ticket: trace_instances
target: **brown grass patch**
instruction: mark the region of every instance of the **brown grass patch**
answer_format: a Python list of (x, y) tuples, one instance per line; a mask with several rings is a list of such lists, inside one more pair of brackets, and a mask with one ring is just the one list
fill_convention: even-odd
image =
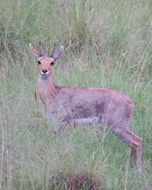
[(101, 188), (101, 183), (99, 179), (92, 174), (87, 172), (71, 173), (63, 174), (65, 173), (61, 172), (56, 176), (52, 177), (51, 182), (50, 180), (50, 185), (49, 189), (52, 190), (85, 190), (100, 190)]

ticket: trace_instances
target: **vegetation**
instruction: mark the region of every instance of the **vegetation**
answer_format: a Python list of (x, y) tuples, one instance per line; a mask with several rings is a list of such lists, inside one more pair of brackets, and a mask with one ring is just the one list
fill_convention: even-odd
[[(100, 181), (102, 189), (109, 190), (141, 190), (152, 189), (152, 94), (152, 0), (147, 0), (135, 1), (129, 0), (125, 1), (121, 0), (98, 0), (94, 1), (90, 0), (62, 0), (58, 1), (48, 0), (0, 0), (0, 10), (1, 14), (0, 21), (0, 87), (0, 189), (7, 190), (22, 190), (26, 189), (33, 190), (51, 190), (60, 189), (58, 182), (64, 183), (70, 175), (80, 175), (82, 180), (82, 174), (92, 174), (95, 184)], [(70, 128), (66, 130), (60, 135), (54, 134), (53, 129), (57, 127), (47, 122), (41, 114), (41, 110), (37, 104), (34, 97), (35, 85), (37, 77), (37, 66), (28, 49), (28, 45), (30, 42), (37, 45), (40, 40), (48, 50), (55, 43), (59, 46), (63, 44), (65, 47), (65, 52), (61, 60), (54, 67), (55, 70), (54, 79), (57, 84), (65, 85), (82, 86), (105, 87), (116, 89), (129, 95), (133, 100), (135, 104), (135, 110), (132, 122), (131, 127), (143, 140), (143, 173), (137, 177), (134, 166), (129, 163), (129, 150), (127, 146), (120, 142), (117, 138), (103, 130), (101, 126), (94, 126), (92, 128)], [(96, 131), (100, 127), (100, 134), (97, 138)], [(60, 181), (59, 174), (62, 172), (64, 176)], [(73, 181), (76, 181), (78, 177), (72, 177)], [(50, 184), (52, 179), (57, 180)], [(88, 189), (85, 185), (83, 189)], [(64, 189), (68, 188), (65, 184)]]

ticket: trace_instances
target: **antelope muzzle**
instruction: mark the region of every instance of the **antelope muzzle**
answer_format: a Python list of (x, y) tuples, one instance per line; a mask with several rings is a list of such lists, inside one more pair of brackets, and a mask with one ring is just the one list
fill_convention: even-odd
[(46, 69), (42, 69), (41, 71), (41, 75), (42, 79), (46, 80), (48, 77), (48, 70)]

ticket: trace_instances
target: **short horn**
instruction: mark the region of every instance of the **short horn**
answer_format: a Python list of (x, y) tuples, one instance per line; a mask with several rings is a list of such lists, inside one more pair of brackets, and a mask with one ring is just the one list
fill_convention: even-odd
[(45, 52), (45, 51), (40, 41), (39, 44), (39, 51), (40, 57), (43, 56), (44, 56)]
[(54, 42), (54, 44), (53, 48), (50, 48), (50, 52), (49, 56), (53, 58), (53, 56), (55, 49), (56, 44)]

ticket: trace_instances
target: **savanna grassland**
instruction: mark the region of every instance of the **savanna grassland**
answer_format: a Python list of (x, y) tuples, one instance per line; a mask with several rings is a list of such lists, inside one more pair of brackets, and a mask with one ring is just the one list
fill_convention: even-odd
[[(129, 0), (125, 1), (121, 0), (68, 0), (27, 0), (1, 0), (0, 3), (0, 189), (5, 190), (58, 190), (67, 190), (67, 185), (66, 180), (59, 180), (58, 175), (63, 173), (65, 176), (74, 173), (88, 172), (101, 183), (100, 189), (109, 190), (152, 190), (152, 0)], [(72, 128), (66, 129), (61, 135), (53, 133), (53, 129), (58, 127), (48, 122), (43, 118), (40, 108), (35, 100), (34, 94), (37, 77), (37, 64), (29, 52), (28, 45), (31, 41), (36, 47), (41, 40), (47, 50), (56, 43), (58, 48), (61, 44), (65, 46), (65, 51), (63, 56), (54, 67), (54, 79), (55, 83), (62, 85), (105, 87), (116, 89), (129, 95), (133, 100), (135, 105), (135, 109), (131, 125), (131, 129), (143, 139), (143, 171), (141, 175), (136, 175), (134, 164), (129, 162), (129, 150), (127, 146), (111, 134), (103, 130), (101, 126), (92, 126), (92, 128)], [(98, 128), (101, 128), (100, 132), (96, 133)], [(85, 186), (81, 190), (88, 190)]]

